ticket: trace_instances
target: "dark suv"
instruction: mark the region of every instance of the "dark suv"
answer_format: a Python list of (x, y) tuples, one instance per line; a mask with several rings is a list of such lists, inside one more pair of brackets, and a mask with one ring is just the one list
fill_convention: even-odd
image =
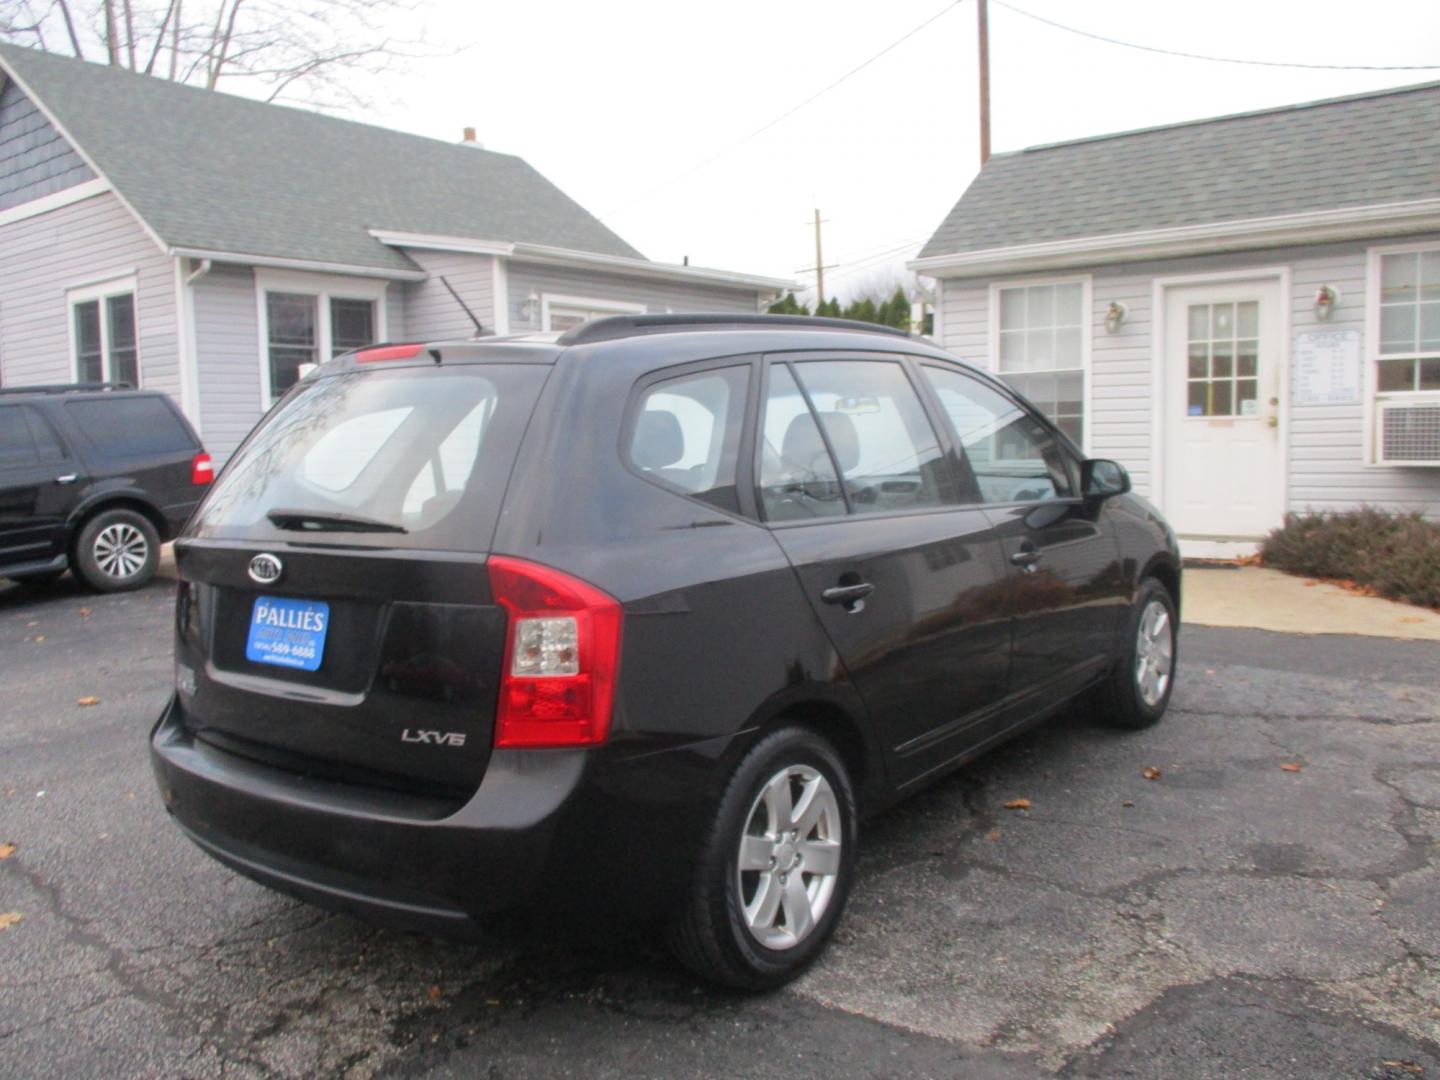
[(597, 320), (558, 337), (378, 347), (334, 359), (299, 384), (249, 437), (178, 542), (177, 692), (152, 734), (152, 759), (165, 804), (186, 834), (217, 859), (262, 883), (324, 905), (424, 930), (463, 931), (497, 908), (615, 909), (663, 923), (681, 959), (708, 977), (744, 988), (775, 986), (803, 970), (835, 928), (853, 879), (859, 821), (1087, 693), (1108, 722), (1135, 729), (1160, 719), (1174, 682), (1180, 561), (1172, 532), (1113, 462), (1091, 461), (1004, 384), (919, 339), (827, 320), (758, 316), (637, 316)]
[(32, 584), (49, 583), (70, 569), (87, 585), (99, 591), (118, 591), (143, 587), (156, 573), (160, 544), (177, 533), (214, 478), (211, 460), (186, 420), (165, 394), (102, 384), (76, 384), (0, 389), (0, 576)]

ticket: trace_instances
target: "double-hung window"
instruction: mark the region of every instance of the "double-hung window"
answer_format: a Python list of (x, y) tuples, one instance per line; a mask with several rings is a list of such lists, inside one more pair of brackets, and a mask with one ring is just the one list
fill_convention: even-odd
[(139, 386), (139, 359), (134, 278), (128, 278), (71, 290), (67, 295), (69, 301), (74, 375), (77, 382), (115, 382)]
[(998, 345), (995, 351), (996, 370), (1002, 379), (1026, 397), (1078, 445), (1084, 445), (1085, 423), (1084, 409), (1085, 395), (1084, 355), (1088, 326), (1085, 283), (1081, 281), (996, 286), (995, 298)]
[(258, 278), (261, 297), (264, 388), (265, 405), (276, 400), (296, 383), (304, 366), (321, 363), (346, 351), (374, 343), (384, 338), (383, 316), (384, 284), (310, 279), (303, 275), (264, 274)]
[(1440, 465), (1440, 247), (1379, 251), (1374, 274), (1378, 281), (1374, 342), (1375, 433), (1374, 458), (1377, 463)]

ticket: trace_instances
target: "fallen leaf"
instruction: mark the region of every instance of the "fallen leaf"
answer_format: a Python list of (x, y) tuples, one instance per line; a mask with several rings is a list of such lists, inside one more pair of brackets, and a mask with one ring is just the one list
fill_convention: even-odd
[(1417, 616), (1402, 616), (1397, 620), (1402, 623), (1419, 623), (1423, 622), (1423, 619)]
[(439, 1000), (442, 995), (442, 991), (440, 985), (433, 985), (429, 988), (428, 995), (431, 1000)]
[(89, 618), (93, 614), (92, 610), (87, 607), (83, 607), (79, 609), (79, 613), (82, 618)]
[(1031, 804), (1030, 800), (1023, 798), (1014, 799), (1004, 803), (1004, 808), (1008, 810), (1027, 810), (1031, 808)]
[(16, 851), (16, 845), (12, 843), (0, 843), (0, 860), (8, 859)]
[(1423, 1067), (1411, 1061), (1395, 1059), (1386, 1059), (1381, 1063), (1386, 1067), (1399, 1069), (1412, 1075), (1423, 1076), (1424, 1072)]
[(1318, 586), (1321, 582), (1314, 580), (1308, 580), (1303, 583), (1305, 587), (1313, 587)]
[(42, 643), (46, 640), (44, 635), (37, 635), (34, 639), (35, 643)]
[(1153, 766), (1149, 766), (1144, 769), (1142, 774), (1146, 780), (1155, 781), (1160, 779), (1163, 775), (1160, 769)]
[(1292, 763), (1284, 763), (1279, 766), (1281, 770), (1293, 773), (1297, 773), (1302, 771), (1302, 764), (1290, 762)]
[(79, 699), (76, 704), (82, 707), (88, 707), (100, 704), (100, 699), (95, 696), (86, 696)]
[(0, 930), (4, 930), (18, 923), (22, 920), (22, 915), (18, 912), (8, 912), (4, 913), (0, 913)]
[(1129, 800), (1124, 800), (1121, 805), (1126, 808), (1131, 808), (1135, 805), (1133, 801)]
[(1205, 672), (1206, 675), (1212, 675), (1216, 674), (1216, 669), (1206, 669)]
[(994, 830), (986, 834), (985, 839), (992, 842), (997, 841), (1001, 838), (1002, 833), (998, 830)]

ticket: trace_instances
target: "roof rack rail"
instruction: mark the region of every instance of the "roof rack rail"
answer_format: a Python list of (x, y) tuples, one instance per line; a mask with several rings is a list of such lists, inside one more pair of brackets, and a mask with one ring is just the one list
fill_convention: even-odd
[(585, 344), (647, 334), (680, 332), (697, 329), (788, 327), (881, 333), (901, 337), (910, 337), (906, 331), (881, 325), (834, 318), (786, 315), (705, 313), (690, 314), (620, 315), (591, 320), (563, 334), (556, 343), (562, 346)]
[(136, 388), (127, 382), (82, 382), (66, 384), (50, 384), (15, 386), (0, 386), (0, 394), (52, 394), (123, 390), (132, 390)]

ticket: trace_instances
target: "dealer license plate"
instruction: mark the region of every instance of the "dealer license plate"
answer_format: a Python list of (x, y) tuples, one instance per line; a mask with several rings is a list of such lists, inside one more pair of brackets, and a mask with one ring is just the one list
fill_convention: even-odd
[(249, 661), (308, 671), (317, 671), (322, 661), (330, 611), (328, 603), (319, 601), (263, 597), (255, 599), (245, 655)]

